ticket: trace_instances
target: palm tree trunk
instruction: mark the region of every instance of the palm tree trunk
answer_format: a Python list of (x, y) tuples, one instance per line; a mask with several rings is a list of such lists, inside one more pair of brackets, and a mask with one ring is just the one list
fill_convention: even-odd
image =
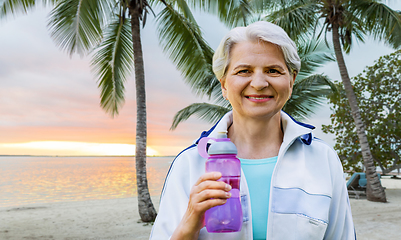
[(140, 215), (142, 221), (147, 222), (151, 222), (155, 220), (157, 214), (150, 197), (147, 180), (146, 171), (146, 154), (147, 132), (146, 107), (145, 81), (144, 72), (144, 67), (140, 31), (140, 24), (138, 11), (130, 7), (132, 35), (134, 58), (135, 76), (136, 90), (137, 112), (136, 135), (136, 176), (137, 182), (138, 204), (139, 215)]
[(346, 93), (351, 109), (352, 114), (356, 127), (357, 133), (360, 143), (362, 155), (364, 163), (367, 181), (367, 189), (366, 194), (368, 200), (378, 202), (387, 202), (386, 197), (384, 189), (381, 185), (381, 183), (376, 172), (376, 167), (375, 167), (369, 144), (367, 139), (365, 127), (361, 117), (359, 108), (356, 96), (353, 90), (343, 56), (340, 42), (339, 37), (339, 30), (338, 25), (334, 23), (332, 28), (333, 42), (336, 57), (342, 80)]

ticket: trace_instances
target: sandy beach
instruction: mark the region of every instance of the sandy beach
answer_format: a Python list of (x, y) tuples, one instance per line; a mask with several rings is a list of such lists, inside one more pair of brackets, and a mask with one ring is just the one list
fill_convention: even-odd
[(386, 188), (387, 203), (379, 203), (367, 201), (366, 199), (350, 199), (351, 208), (353, 214), (353, 218), (358, 240), (368, 240), (401, 239), (401, 179), (392, 179), (389, 177), (382, 177), (381, 181), (383, 186)]
[[(15, 207), (0, 208), (0, 240), (6, 240), (36, 239), (45, 240), (51, 239), (74, 240), (109, 240), (148, 239), (152, 226), (141, 222), (138, 214), (136, 198), (125, 198), (121, 199), (95, 200), (72, 202), (64, 202), (41, 204), (37, 204)], [(378, 203), (370, 202), (365, 199), (350, 199), (358, 239), (367, 240), (390, 239), (399, 239), (401, 234), (401, 179), (391, 179), (386, 177), (381, 180), (386, 190), (388, 203)], [(158, 208), (159, 196), (152, 198), (156, 208)]]

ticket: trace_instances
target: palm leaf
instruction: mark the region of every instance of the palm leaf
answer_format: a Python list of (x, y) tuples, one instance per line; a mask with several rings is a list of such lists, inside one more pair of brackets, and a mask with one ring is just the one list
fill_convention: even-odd
[(108, 12), (108, 5), (102, 1), (94, 0), (67, 0), (63, 1), (60, 1), (51, 12), (48, 24), (52, 37), (62, 50), (66, 50), (71, 55), (75, 53), (82, 55), (86, 53), (100, 42), (102, 35), (103, 15), (99, 14), (103, 12)]
[(117, 17), (105, 30), (105, 35), (103, 40), (93, 56), (91, 63), (94, 71), (98, 78), (99, 87), (101, 88), (101, 104), (102, 108), (113, 116), (118, 113), (119, 109), (124, 103), (124, 83), (129, 75), (131, 74), (133, 66), (133, 54), (131, 34), (131, 30), (129, 20), (124, 21)]
[(277, 10), (282, 7), (282, 6), (287, 5), (291, 2), (287, 0), (259, 0), (257, 1), (253, 1), (251, 2), (253, 10), (254, 10), (253, 15), (256, 13), (262, 14), (266, 14), (266, 12), (273, 12)]
[(204, 11), (218, 16), (221, 21), (227, 26), (231, 28), (238, 26), (243, 26), (247, 25), (248, 21), (247, 20), (249, 16), (251, 16), (253, 11), (252, 6), (253, 1), (249, 0), (234, 0), (230, 1), (222, 0), (188, 0), (187, 2), (196, 9), (200, 9)]
[(199, 119), (205, 120), (210, 123), (215, 123), (229, 111), (231, 110), (231, 108), (223, 107), (218, 105), (206, 103), (195, 103), (186, 107), (175, 114), (174, 119), (172, 125), (170, 129), (173, 130), (178, 126), (178, 124), (186, 120), (191, 116), (193, 115), (197, 115)]
[(294, 117), (295, 119), (300, 120), (305, 119), (309, 115), (314, 112), (316, 108), (324, 103), (327, 96), (332, 93), (338, 91), (335, 85), (330, 81), (328, 77), (320, 74), (316, 74), (300, 80), (299, 80), (294, 83), (292, 95), (283, 108), (283, 110)]
[(264, 19), (265, 20), (276, 24), (284, 29), (290, 37), (292, 39), (295, 41), (301, 36), (306, 36), (302, 34), (309, 32), (311, 28), (314, 29), (318, 18), (316, 5), (314, 1), (293, 1), (289, 2), (284, 0), (281, 8), (275, 11), (271, 11)]
[(25, 14), (35, 6), (36, 1), (34, 0), (4, 0), (0, 1), (0, 19), (5, 17), (10, 14), (14, 15), (20, 12), (21, 13)]
[(310, 39), (309, 41), (298, 43), (298, 53), (301, 60), (301, 69), (297, 76), (297, 80), (307, 77), (313, 73), (317, 70), (317, 68), (321, 67), (328, 62), (335, 61), (334, 53), (324, 44), (319, 40), (314, 39)]
[(157, 19), (158, 23), (158, 33), (161, 45), (163, 46), (163, 50), (169, 55), (169, 57), (176, 65), (183, 75), (187, 83), (191, 86), (193, 91), (198, 95), (202, 95), (206, 94), (210, 96), (213, 90), (216, 86), (219, 87), (219, 81), (216, 79), (212, 70), (212, 61), (213, 51), (206, 42), (201, 35), (201, 32), (197, 24), (188, 20), (178, 12), (168, 5), (160, 14)]
[(195, 24), (196, 24), (196, 21), (186, 1), (184, 0), (176, 0), (176, 2), (177, 8), (181, 10), (180, 12), (183, 13), (184, 17), (191, 22)]
[(384, 4), (376, 1), (363, 1), (357, 6), (361, 9), (361, 15), (365, 21), (367, 29), (371, 32), (376, 39), (383, 40), (387, 40), (386, 42), (394, 48), (398, 48), (401, 44), (401, 15), (399, 11), (395, 11)]
[[(351, 47), (353, 44), (353, 37), (359, 41), (364, 42), (364, 37), (366, 34), (365, 28), (365, 24), (363, 20), (360, 15), (361, 9), (352, 7), (355, 1), (351, 1), (349, 6), (345, 7), (346, 8), (343, 12), (341, 16), (344, 19), (340, 22), (339, 29), (339, 33), (341, 40), (344, 52), (346, 53), (350, 53)], [(326, 28), (327, 30), (331, 28)]]
[(209, 11), (216, 14), (222, 22), (226, 24), (230, 28), (238, 26), (246, 26), (248, 17), (252, 15), (252, 8), (248, 0), (237, 0), (229, 1), (219, 0), (217, 1), (209, 1), (210, 6)]

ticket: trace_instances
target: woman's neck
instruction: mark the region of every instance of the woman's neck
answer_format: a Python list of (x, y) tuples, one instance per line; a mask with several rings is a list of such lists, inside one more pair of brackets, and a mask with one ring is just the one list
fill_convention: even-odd
[(228, 136), (236, 146), (238, 151), (238, 157), (246, 159), (259, 159), (277, 156), (283, 139), (283, 133), (281, 129), (281, 122), (280, 111), (275, 115), (268, 119), (254, 119), (237, 117), (235, 113), (233, 115), (233, 123), (228, 131)]

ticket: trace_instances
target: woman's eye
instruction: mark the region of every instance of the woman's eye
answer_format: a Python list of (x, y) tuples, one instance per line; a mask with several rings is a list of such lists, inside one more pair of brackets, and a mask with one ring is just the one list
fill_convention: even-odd
[(238, 70), (237, 74), (243, 74), (248, 73), (250, 72), (246, 69), (244, 69), (239, 71)]
[(280, 74), (280, 71), (279, 71), (275, 69), (270, 69), (269, 68), (268, 73), (274, 73), (275, 74), (276, 73)]

